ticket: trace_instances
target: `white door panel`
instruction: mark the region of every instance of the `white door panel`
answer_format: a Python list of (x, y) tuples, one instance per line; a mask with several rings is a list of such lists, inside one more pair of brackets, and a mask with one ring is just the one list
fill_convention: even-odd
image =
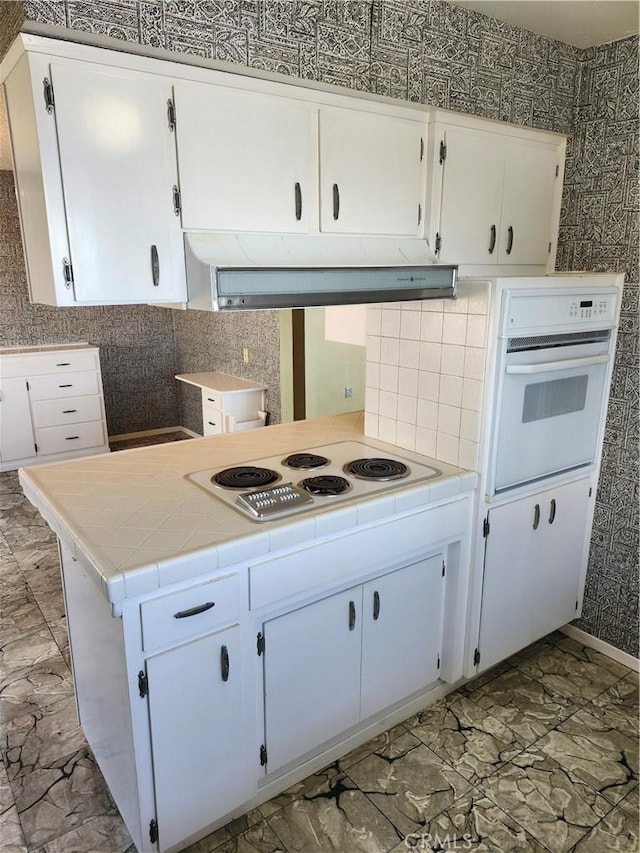
[(22, 378), (3, 378), (0, 385), (0, 460), (7, 462), (11, 460), (34, 456), (35, 448), (26, 379)]

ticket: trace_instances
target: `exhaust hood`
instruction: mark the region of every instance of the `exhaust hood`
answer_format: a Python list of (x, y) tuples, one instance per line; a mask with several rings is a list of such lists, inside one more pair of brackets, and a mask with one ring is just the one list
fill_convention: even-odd
[(424, 239), (410, 238), (279, 235), (186, 233), (185, 240), (188, 304), (190, 308), (218, 311), (231, 311), (406, 301), (456, 296), (457, 267), (440, 265)]

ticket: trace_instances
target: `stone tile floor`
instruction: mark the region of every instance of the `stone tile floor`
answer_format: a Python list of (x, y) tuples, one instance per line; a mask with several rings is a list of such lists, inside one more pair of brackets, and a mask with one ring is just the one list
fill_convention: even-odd
[[(557, 632), (458, 689), (434, 705), (189, 848), (189, 853), (397, 853), (409, 849), (428, 851), (459, 850), (544, 853), (638, 851), (638, 676), (629, 669)], [(55, 540), (42, 518), (23, 496), (15, 472), (0, 474), (0, 725), (3, 763), (0, 767), (0, 851), (9, 853), (134, 853), (134, 849), (76, 720), (63, 602)]]

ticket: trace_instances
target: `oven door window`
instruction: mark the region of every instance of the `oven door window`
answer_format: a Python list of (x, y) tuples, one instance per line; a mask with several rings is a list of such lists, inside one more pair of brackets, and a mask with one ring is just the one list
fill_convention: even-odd
[(556, 417), (584, 410), (587, 396), (588, 376), (583, 374), (569, 378), (554, 379), (541, 382), (533, 382), (525, 387), (522, 416), (523, 423)]
[(607, 372), (605, 363), (587, 367), (544, 373), (538, 369), (535, 375), (516, 373), (504, 375), (501, 401), (497, 423), (497, 440), (494, 490), (500, 491), (564, 471), (593, 464), (602, 414), (602, 403)]

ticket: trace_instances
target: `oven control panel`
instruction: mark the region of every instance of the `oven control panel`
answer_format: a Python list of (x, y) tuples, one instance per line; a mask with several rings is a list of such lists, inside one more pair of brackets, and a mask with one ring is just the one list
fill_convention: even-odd
[(507, 291), (504, 295), (502, 323), (502, 334), (508, 336), (544, 331), (547, 335), (557, 329), (587, 329), (610, 328), (615, 325), (617, 301), (617, 292), (602, 292), (592, 293), (581, 291), (570, 293), (554, 293), (547, 290), (536, 293), (517, 291)]

